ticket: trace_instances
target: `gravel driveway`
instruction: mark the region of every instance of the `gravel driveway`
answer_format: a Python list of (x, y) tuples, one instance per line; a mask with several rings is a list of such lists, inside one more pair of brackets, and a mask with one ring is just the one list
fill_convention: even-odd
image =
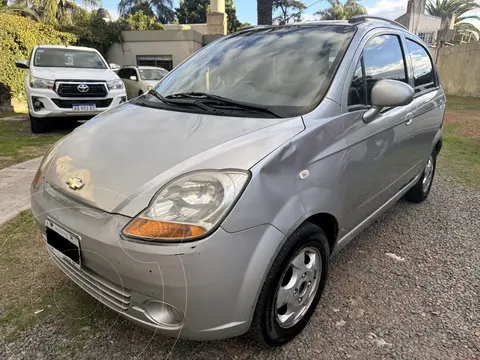
[(79, 329), (89, 335), (69, 354), (57, 353), (57, 345), (77, 340), (68, 336), (53, 324), (42, 325), (19, 334), (16, 341), (0, 349), (0, 358), (53, 358), (60, 357), (86, 359), (233, 359), (422, 359), (480, 359), (480, 194), (460, 187), (451, 178), (437, 176), (430, 198), (424, 204), (416, 205), (401, 201), (378, 222), (371, 227), (335, 258), (332, 264), (331, 275), (321, 302), (309, 325), (296, 340), (282, 348), (271, 350), (259, 347), (247, 337), (207, 343), (176, 341), (159, 335), (155, 336), (120, 319), (95, 320), (95, 327)]

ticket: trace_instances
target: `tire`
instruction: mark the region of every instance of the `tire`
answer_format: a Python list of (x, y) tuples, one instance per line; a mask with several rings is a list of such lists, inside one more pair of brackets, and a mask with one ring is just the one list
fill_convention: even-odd
[(45, 119), (33, 117), (30, 113), (29, 116), (31, 128), (32, 133), (36, 134), (48, 132), (49, 128), (48, 124)]
[[(280, 346), (292, 340), (305, 328), (314, 312), (322, 294), (327, 280), (330, 261), (330, 251), (327, 238), (322, 229), (312, 223), (306, 222), (296, 229), (292, 235), (288, 238), (275, 259), (267, 275), (259, 296), (254, 314), (250, 331), (250, 335), (260, 342), (272, 347)], [(286, 310), (282, 310), (283, 306), (277, 309), (277, 291), (280, 292), (280, 286), (287, 286), (295, 291), (294, 295), (289, 298), (295, 305), (298, 298), (304, 293), (306, 303), (304, 305), (303, 315), (290, 325), (285, 322), (282, 326), (278, 316), (285, 316), (282, 312), (287, 313), (288, 305), (284, 305)], [(292, 275), (292, 261), (309, 249), (322, 261), (317, 265), (321, 271), (317, 276), (317, 280), (312, 280), (312, 290), (308, 289), (306, 282), (312, 279), (309, 274), (303, 281), (302, 271), (294, 270), (297, 276)], [(302, 284), (298, 287), (294, 278), (299, 279)], [(307, 256), (310, 262), (315, 258)], [(292, 282), (288, 281), (289, 275)], [(288, 284), (284, 285), (287, 280)]]
[(144, 94), (144, 93), (141, 89), (138, 93), (138, 96), (140, 96)]
[[(420, 203), (426, 200), (430, 192), (433, 182), (435, 174), (436, 168), (436, 158), (437, 156), (436, 151), (433, 151), (429, 157), (425, 168), (421, 176), (416, 184), (407, 192), (405, 196), (407, 200), (411, 202)], [(432, 167), (429, 169), (430, 163)]]

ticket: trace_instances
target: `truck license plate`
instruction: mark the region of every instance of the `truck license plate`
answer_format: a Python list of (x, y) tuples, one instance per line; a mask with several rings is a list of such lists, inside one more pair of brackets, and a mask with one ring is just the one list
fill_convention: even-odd
[(95, 111), (96, 111), (96, 105), (94, 104), (85, 104), (77, 105), (73, 104), (72, 107), (73, 111), (78, 112)]

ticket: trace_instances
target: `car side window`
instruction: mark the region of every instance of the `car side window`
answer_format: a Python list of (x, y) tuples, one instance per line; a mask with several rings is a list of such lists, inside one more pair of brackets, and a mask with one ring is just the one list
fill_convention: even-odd
[(120, 69), (117, 74), (121, 79), (125, 79), (126, 77), (126, 73), (127, 69)]
[(415, 90), (416, 93), (421, 92), (428, 89), (436, 87), (436, 84), (434, 70), (431, 58), (428, 53), (426, 49), (422, 46), (414, 41), (407, 39), (407, 47), (412, 61)]
[(359, 61), (349, 90), (348, 106), (352, 110), (359, 105), (371, 105), (371, 91), (376, 82), (380, 80), (388, 79), (400, 81), (408, 83), (406, 68), (400, 38), (396, 35), (380, 35), (371, 39), (364, 48), (362, 56)]

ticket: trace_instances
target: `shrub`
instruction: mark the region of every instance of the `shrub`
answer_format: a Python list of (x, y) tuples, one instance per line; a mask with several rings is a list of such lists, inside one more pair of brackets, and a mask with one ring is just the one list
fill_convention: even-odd
[[(24, 90), (23, 71), (15, 67), (15, 61), (18, 60), (28, 59), (33, 48), (37, 44), (51, 44), (56, 45), (63, 44), (67, 45), (75, 43), (77, 39), (76, 35), (56, 31), (52, 26), (36, 22), (27, 18), (19, 16), (0, 13), (0, 93), (0, 99), (8, 99), (12, 98), (21, 99), (25, 99)], [(6, 92), (10, 90), (11, 94), (6, 94), (1, 92)]]

